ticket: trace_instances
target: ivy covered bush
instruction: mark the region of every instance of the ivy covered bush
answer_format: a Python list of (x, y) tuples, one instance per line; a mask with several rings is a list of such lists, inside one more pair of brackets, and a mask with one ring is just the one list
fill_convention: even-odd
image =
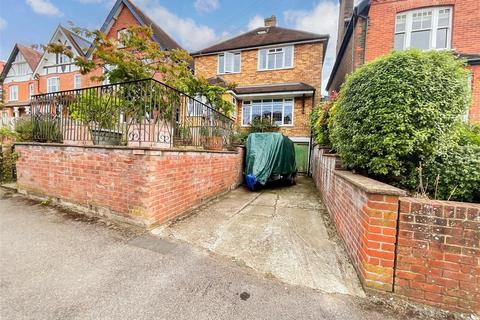
[(415, 190), (420, 182), (418, 167), (423, 164), (426, 177), (422, 181), (429, 180), (430, 187), (443, 188), (437, 194), (438, 198), (447, 199), (451, 195), (451, 199), (474, 201), (475, 196), (467, 189), (480, 190), (479, 166), (475, 167), (480, 154), (471, 141), (475, 141), (475, 136), (467, 138), (459, 130), (459, 124), (471, 101), (467, 81), (468, 72), (465, 68), (465, 63), (448, 52), (422, 52), (415, 50), (408, 51), (394, 52), (364, 65), (346, 79), (334, 107), (335, 112), (329, 126), (331, 143), (346, 164), (351, 168), (400, 187)]
[(315, 143), (324, 146), (330, 146), (331, 144), (329, 136), (329, 123), (332, 118), (333, 106), (337, 97), (337, 93), (333, 92), (330, 98), (330, 100), (322, 102), (321, 104), (314, 108), (310, 116), (310, 124), (311, 126), (313, 139)]

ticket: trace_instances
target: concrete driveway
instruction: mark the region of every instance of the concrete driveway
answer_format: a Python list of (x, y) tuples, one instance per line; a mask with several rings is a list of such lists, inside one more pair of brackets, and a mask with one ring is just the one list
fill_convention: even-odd
[(200, 246), (218, 254), (229, 256), (263, 274), (291, 284), (304, 286), (330, 293), (340, 293), (360, 296), (364, 295), (357, 276), (332, 228), (328, 222), (328, 214), (321, 202), (312, 180), (307, 177), (298, 177), (295, 186), (266, 188), (261, 191), (253, 192), (241, 187), (197, 210), (189, 217), (152, 231), (158, 236), (181, 240)]
[(131, 227), (114, 224), (108, 221), (63, 211), (26, 200), (19, 196), (5, 196), (0, 189), (0, 316), (1, 320), (18, 319), (208, 319), (347, 319), (351, 320), (454, 319), (448, 314), (440, 316), (434, 312), (427, 313), (407, 304), (402, 300), (326, 293), (304, 287), (289, 285), (272, 278), (265, 277), (233, 260), (181, 241), (168, 241)]

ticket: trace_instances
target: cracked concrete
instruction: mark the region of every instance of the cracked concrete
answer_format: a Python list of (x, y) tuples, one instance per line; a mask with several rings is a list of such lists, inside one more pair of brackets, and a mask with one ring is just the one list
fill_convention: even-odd
[(201, 246), (218, 254), (232, 257), (259, 272), (290, 284), (305, 286), (329, 293), (339, 293), (360, 296), (364, 295), (356, 274), (337, 238), (328, 235), (333, 234), (325, 222), (326, 213), (311, 179), (304, 177), (299, 177), (295, 186), (266, 189), (256, 192), (251, 192), (241, 187), (197, 210), (191, 216), (167, 226), (163, 226), (152, 231), (157, 236), (173, 238)]

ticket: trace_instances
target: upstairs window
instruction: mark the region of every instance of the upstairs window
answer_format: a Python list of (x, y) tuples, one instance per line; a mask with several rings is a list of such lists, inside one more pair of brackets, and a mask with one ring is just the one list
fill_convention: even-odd
[(290, 68), (293, 67), (293, 46), (289, 46), (285, 47), (282, 47), (266, 49), (260, 49), (258, 53), (258, 70), (270, 70)]
[(9, 91), (9, 101), (18, 101), (18, 86), (16, 85), (12, 85), (14, 86), (10, 86)]
[(59, 83), (59, 78), (57, 77), (47, 78), (47, 93), (50, 93), (59, 91), (60, 84)]
[(74, 75), (74, 89), (80, 89), (81, 87), (81, 75), (77, 74), (78, 75)]
[[(124, 35), (127, 36), (128, 36), (129, 32), (129, 30), (125, 28), (124, 28), (117, 31), (117, 40), (120, 41)], [(126, 46), (122, 45), (124, 44), (119, 42), (118, 44), (118, 48), (123, 48)]]
[(218, 55), (218, 74), (233, 73), (240, 73), (241, 65), (241, 53), (239, 52), (226, 52)]
[(442, 49), (449, 49), (451, 46), (451, 20), (452, 8), (448, 7), (437, 7), (411, 11), (398, 14), (396, 18), (394, 42), (394, 49), (401, 50), (412, 48), (416, 48), (421, 50)]

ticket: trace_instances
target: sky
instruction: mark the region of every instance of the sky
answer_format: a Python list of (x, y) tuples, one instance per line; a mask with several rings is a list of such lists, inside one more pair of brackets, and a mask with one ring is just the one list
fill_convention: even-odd
[[(153, 20), (188, 51), (194, 51), (249, 30), (263, 25), (263, 19), (272, 15), (277, 16), (277, 26), (298, 29), (321, 34), (329, 34), (330, 38), (324, 65), (322, 83), (325, 87), (335, 59), (335, 53), (338, 12), (338, 0), (173, 0), (131, 0), (138, 6)], [(15, 43), (19, 43), (29, 46), (35, 44), (47, 44), (59, 23), (68, 27), (70, 22), (77, 26), (92, 29), (100, 28), (115, 1), (111, 0), (0, 0), (0, 60), (7, 60)]]

